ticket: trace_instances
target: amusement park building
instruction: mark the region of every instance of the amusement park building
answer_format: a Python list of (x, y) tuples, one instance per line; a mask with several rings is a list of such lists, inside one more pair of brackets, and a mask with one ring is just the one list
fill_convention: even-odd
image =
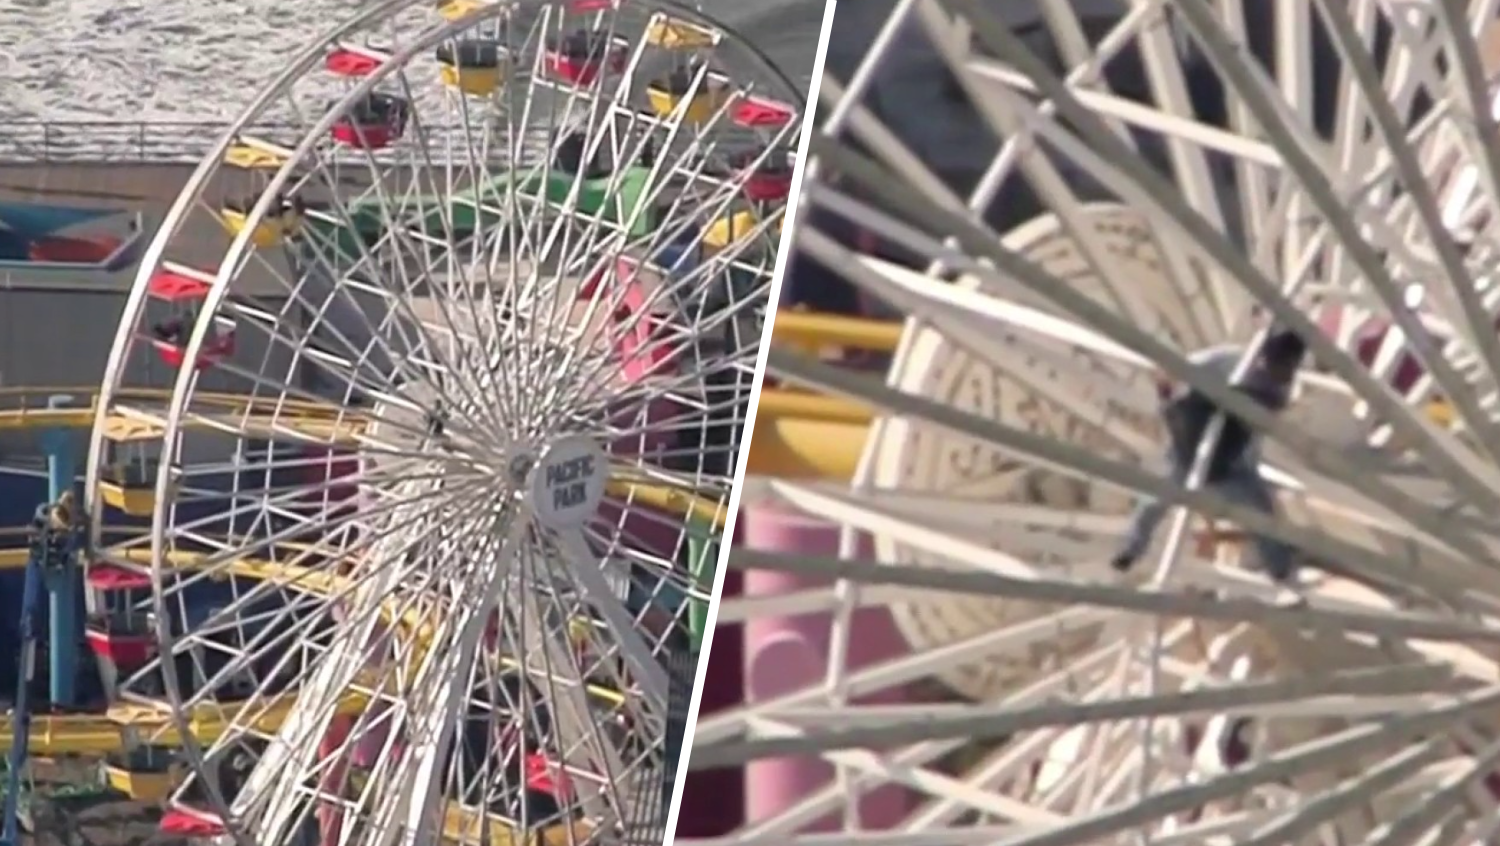
[[(61, 270), (39, 263), (30, 267), (20, 262), (0, 262), (0, 387), (92, 385), (98, 383), (135, 270), (135, 262), (107, 270)], [(137, 224), (148, 237), (193, 172), (193, 165), (175, 163), (46, 161), (30, 163), (0, 163), (0, 203), (118, 211), (126, 227)], [(198, 219), (189, 223), (203, 229), (189, 240), (201, 246), (201, 256), (184, 256), (188, 262), (212, 267), (223, 254), (228, 237), (209, 220)], [(256, 291), (254, 270), (243, 279), (257, 296), (273, 296), (269, 279)], [(164, 367), (161, 374), (141, 373), (133, 381), (155, 382), (168, 378)], [(210, 190), (217, 196), (232, 192), (234, 187), (214, 185)], [(206, 379), (224, 379), (223, 374), (207, 373)]]
[[(97, 389), (135, 273), (141, 248), (122, 253), (122, 260), (68, 268), (51, 261), (31, 261), (9, 254), (0, 263), (0, 412), (23, 402), (32, 403), (53, 387), (75, 389), (81, 402)], [(94, 227), (114, 239), (135, 237), (143, 244), (192, 173), (193, 165), (153, 162), (140, 155), (120, 161), (107, 154), (92, 160), (65, 155), (55, 158), (44, 148), (39, 155), (15, 154), (0, 162), (0, 208), (41, 215), (64, 210), (85, 210), (105, 214)], [(0, 431), (0, 546), (15, 546), (38, 504), (46, 500), (47, 488), (40, 445), (35, 431)], [(19, 649), (17, 626), (23, 572), (0, 571), (0, 592), (17, 603), (0, 615), (0, 683), (11, 687), (14, 657)], [(141, 359), (129, 378), (133, 383), (167, 387), (171, 374), (166, 367)], [(206, 227), (193, 241), (201, 243), (203, 262), (223, 253), (224, 233)], [(233, 389), (230, 377), (210, 371), (203, 376), (222, 389)], [(0, 215), (0, 236), (10, 224)], [(78, 450), (87, 434), (78, 433)]]
[[(154, 156), (144, 147), (122, 161), (113, 156), (10, 156), (0, 143), (0, 413), (24, 401), (33, 404), (62, 387), (86, 403), (98, 389), (144, 249), (171, 206), (192, 178), (196, 166), (173, 155)], [(8, 208), (21, 218), (82, 210), (104, 213), (102, 228), (113, 228), (108, 237), (138, 240), (135, 250), (123, 260), (58, 268), (66, 262), (33, 261), (4, 252)], [(35, 431), (0, 429), (0, 550), (23, 543), (24, 528), (48, 495), (45, 460)], [(19, 621), (24, 572), (0, 569), (0, 595), (12, 598), (0, 615), (0, 701), (14, 688), (21, 646)], [(199, 231), (182, 233), (175, 259), (191, 267), (214, 268), (222, 260), (230, 239), (209, 215), (190, 215), (186, 225)], [(691, 691), (696, 653), (684, 652), (670, 660), (672, 737), (680, 739)], [(285, 287), (272, 274), (249, 266), (236, 276), (236, 292), (275, 313), (285, 303)], [(127, 364), (126, 385), (169, 389), (177, 371), (151, 356), (138, 356)], [(201, 389), (238, 395), (247, 391), (247, 381), (210, 367), (199, 372)], [(234, 184), (233, 176), (209, 185), (203, 199), (212, 206), (244, 193), (251, 186)], [(644, 818), (641, 833), (653, 842), (659, 841), (659, 824)], [(88, 241), (91, 223), (84, 234), (65, 228), (66, 240)], [(280, 367), (274, 356), (262, 366), (285, 372), (289, 365), (283, 352)], [(251, 360), (262, 361), (264, 348), (237, 350)], [(87, 430), (77, 431), (75, 453), (86, 449)]]

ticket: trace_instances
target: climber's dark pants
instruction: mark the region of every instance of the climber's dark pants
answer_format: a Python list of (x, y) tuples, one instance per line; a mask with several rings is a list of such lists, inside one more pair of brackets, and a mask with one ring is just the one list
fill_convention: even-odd
[[(1229, 467), (1221, 476), (1205, 486), (1234, 504), (1272, 516), (1277, 513), (1274, 493), (1259, 473), (1257, 460), (1250, 454)], [(1166, 503), (1153, 499), (1140, 504), (1134, 514), (1127, 535), (1122, 557), (1137, 559), (1145, 553), (1162, 521), (1170, 509)], [(1251, 532), (1251, 539), (1262, 565), (1273, 579), (1284, 582), (1292, 575), (1294, 564), (1293, 548), (1278, 539)], [(1172, 480), (1180, 485), (1186, 483), (1190, 469), (1184, 461), (1177, 459), (1175, 450), (1170, 459)]]

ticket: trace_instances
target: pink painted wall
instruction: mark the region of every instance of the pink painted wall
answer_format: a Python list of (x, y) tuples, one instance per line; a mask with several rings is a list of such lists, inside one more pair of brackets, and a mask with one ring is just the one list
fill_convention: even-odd
[[(744, 661), (748, 703), (765, 701), (822, 683), (829, 663), (830, 620), (825, 613), (762, 619), (747, 623), (744, 634)], [(758, 762), (747, 768), (745, 784), (745, 815), (751, 821), (780, 814), (822, 787), (833, 777), (830, 765), (808, 758), (784, 758)], [(743, 544), (759, 550), (828, 555), (838, 554), (839, 530), (826, 523), (770, 505), (751, 505), (742, 512)], [(906, 648), (884, 608), (858, 611), (853, 622), (857, 633), (850, 641), (846, 664), (851, 668), (866, 666), (904, 654)], [(900, 788), (884, 787), (863, 796), (858, 812), (860, 828), (875, 830), (889, 828), (901, 820), (909, 809), (910, 797)], [(744, 588), (746, 595), (773, 595), (817, 586), (819, 582), (785, 574), (756, 572), (746, 574)], [(905, 690), (894, 688), (859, 701), (897, 703), (907, 699)], [(807, 830), (830, 830), (841, 822), (832, 815), (811, 824)], [(719, 664), (720, 656), (715, 653), (713, 664)], [(871, 554), (867, 546), (860, 554)]]

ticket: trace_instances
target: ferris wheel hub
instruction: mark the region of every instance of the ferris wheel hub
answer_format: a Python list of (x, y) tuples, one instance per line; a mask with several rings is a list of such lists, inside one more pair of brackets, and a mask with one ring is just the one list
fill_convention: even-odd
[(596, 512), (604, 496), (608, 475), (608, 458), (603, 448), (594, 439), (579, 435), (568, 435), (554, 441), (540, 453), (531, 470), (529, 491), (533, 513), (540, 524), (554, 530), (580, 529)]

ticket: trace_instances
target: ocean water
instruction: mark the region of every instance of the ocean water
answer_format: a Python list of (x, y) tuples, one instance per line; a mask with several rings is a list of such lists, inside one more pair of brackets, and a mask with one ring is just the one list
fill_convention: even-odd
[[(37, 132), (39, 122), (224, 123), (249, 105), (259, 88), (285, 67), (288, 61), (362, 6), (355, 0), (0, 0), (0, 147)], [(703, 0), (702, 8), (764, 51), (785, 73), (805, 88), (810, 77), (823, 7), (822, 0)]]

